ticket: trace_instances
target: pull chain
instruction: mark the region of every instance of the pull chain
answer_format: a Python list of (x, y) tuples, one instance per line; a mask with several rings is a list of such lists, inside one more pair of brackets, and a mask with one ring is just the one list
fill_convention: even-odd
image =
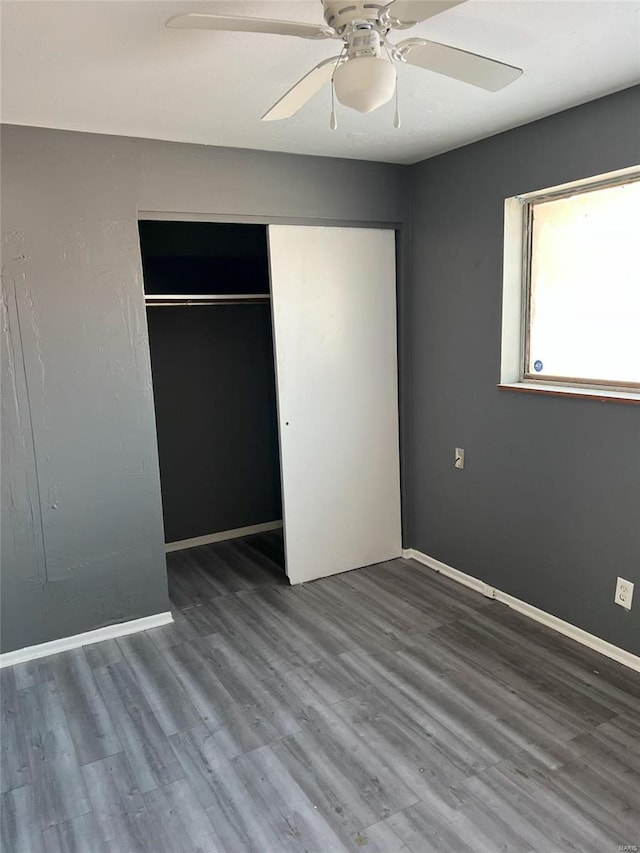
[(331, 81), (331, 103), (330, 126), (330, 130), (337, 130), (337, 119), (335, 111), (334, 90), (334, 81), (332, 76)]
[(396, 73), (396, 79), (395, 102), (394, 127), (397, 129), (401, 127), (401, 121), (399, 108), (398, 87), (398, 77)]
[[(396, 71), (395, 101), (394, 128), (398, 129), (401, 125), (401, 121), (399, 108), (398, 87), (398, 79), (397, 68), (395, 65)], [(394, 65), (391, 53), (390, 52), (386, 41), (385, 39), (384, 45), (390, 64)]]
[(335, 110), (335, 98), (334, 79), (335, 73), (341, 62), (346, 51), (346, 46), (343, 47), (336, 61), (331, 78), (331, 103), (330, 126), (330, 130), (336, 130), (338, 125)]

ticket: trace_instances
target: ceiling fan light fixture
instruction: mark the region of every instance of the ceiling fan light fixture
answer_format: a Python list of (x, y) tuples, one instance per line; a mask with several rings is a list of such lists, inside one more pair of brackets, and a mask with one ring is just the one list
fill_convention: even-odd
[(334, 76), (335, 93), (339, 101), (345, 106), (363, 113), (369, 113), (386, 103), (392, 98), (396, 83), (396, 71), (390, 62), (380, 57), (370, 56), (362, 56), (347, 60), (336, 69)]

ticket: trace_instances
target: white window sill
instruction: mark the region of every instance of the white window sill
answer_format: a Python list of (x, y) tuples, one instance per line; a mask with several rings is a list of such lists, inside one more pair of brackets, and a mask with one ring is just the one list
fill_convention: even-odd
[(618, 402), (636, 404), (640, 404), (640, 392), (632, 391), (622, 391), (607, 389), (584, 388), (551, 384), (520, 382), (516, 383), (502, 383), (497, 386), (499, 390), (513, 391), (553, 396), (572, 397), (597, 400), (604, 402)]

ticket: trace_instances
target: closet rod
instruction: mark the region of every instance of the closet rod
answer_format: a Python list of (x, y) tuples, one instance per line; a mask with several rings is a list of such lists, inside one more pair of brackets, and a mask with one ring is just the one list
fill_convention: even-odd
[(179, 295), (169, 294), (163, 295), (145, 296), (145, 302), (147, 306), (169, 307), (174, 306), (221, 305), (255, 303), (270, 303), (270, 294), (225, 294)]
[(205, 301), (200, 302), (196, 301), (151, 302), (146, 302), (146, 307), (207, 307), (230, 305), (263, 304), (270, 303), (269, 299), (262, 298), (250, 300), (245, 299), (241, 300), (227, 300)]
[(260, 293), (200, 293), (174, 293), (168, 294), (160, 293), (156, 294), (150, 293), (145, 294), (146, 301), (161, 300), (211, 300), (234, 299), (239, 300), (261, 298), (270, 298), (270, 293)]

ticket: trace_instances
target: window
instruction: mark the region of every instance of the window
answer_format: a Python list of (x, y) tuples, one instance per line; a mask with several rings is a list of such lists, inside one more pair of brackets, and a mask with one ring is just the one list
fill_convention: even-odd
[(503, 301), (502, 384), (512, 384), (607, 391), (623, 391), (634, 397), (640, 392), (640, 170), (634, 169), (507, 200), (505, 208), (505, 290)]

